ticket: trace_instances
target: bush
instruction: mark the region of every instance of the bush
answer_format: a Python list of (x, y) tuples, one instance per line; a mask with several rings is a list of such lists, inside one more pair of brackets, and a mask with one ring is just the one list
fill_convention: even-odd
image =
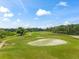
[(0, 30), (0, 38), (5, 38), (6, 36), (6, 31), (2, 30)]

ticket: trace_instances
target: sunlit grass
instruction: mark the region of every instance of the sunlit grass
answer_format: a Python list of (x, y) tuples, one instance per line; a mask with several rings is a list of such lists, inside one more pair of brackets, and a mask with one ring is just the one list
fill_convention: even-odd
[[(21, 37), (22, 36), (12, 36), (5, 38), (5, 40), (9, 39), (11, 39), (6, 42), (8, 45), (3, 47), (3, 48), (0, 49), (0, 59), (79, 59), (79, 40), (68, 35), (61, 34), (57, 34), (49, 32), (27, 32), (29, 33), (25, 33), (27, 34)], [(31, 46), (27, 44), (29, 41), (33, 41), (41, 38), (55, 38), (65, 40), (69, 42), (69, 43), (65, 45), (55, 46), (49, 46), (45, 47), (47, 46), (39, 47)], [(12, 43), (15, 43), (13, 46)]]

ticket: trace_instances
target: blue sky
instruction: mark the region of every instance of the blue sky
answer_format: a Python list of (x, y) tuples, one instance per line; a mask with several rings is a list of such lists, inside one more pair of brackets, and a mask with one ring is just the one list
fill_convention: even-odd
[(60, 25), (64, 24), (62, 25), (72, 24), (72, 23), (74, 24), (79, 23), (79, 0), (0, 0), (0, 28), (10, 28), (23, 27), (27, 28), (28, 27), (37, 27), (41, 28), (39, 27), (44, 28), (54, 26)]

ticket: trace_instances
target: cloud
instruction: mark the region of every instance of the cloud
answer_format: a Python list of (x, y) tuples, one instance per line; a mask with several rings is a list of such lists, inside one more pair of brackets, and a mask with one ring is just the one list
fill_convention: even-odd
[(6, 13), (5, 12), (4, 17), (13, 17), (15, 15), (12, 13)]
[(2, 23), (0, 20), (0, 25)]
[(50, 15), (51, 13), (52, 12), (42, 9), (38, 9), (36, 13), (37, 17), (38, 16)]
[(3, 17), (4, 18), (0, 18), (0, 23), (9, 22), (10, 22), (11, 19)]
[(67, 25), (71, 23), (69, 21), (65, 21), (64, 24), (65, 25)]
[(17, 22), (20, 22), (21, 20), (19, 18), (15, 21)]
[(9, 9), (2, 6), (0, 6), (0, 13), (5, 13), (10, 12)]
[(57, 6), (65, 6), (63, 7), (68, 6), (67, 2), (62, 1), (58, 3)]
[(8, 18), (3, 18), (2, 22), (3, 21), (7, 21), (7, 22), (11, 20)]
[(74, 16), (76, 17), (70, 17), (65, 19), (66, 21), (65, 20), (64, 25), (72, 24), (79, 23), (79, 16)]
[(22, 27), (27, 28), (28, 28), (32, 25), (29, 24), (26, 24)]
[(79, 21), (79, 16), (74, 16), (76, 17), (71, 17), (66, 20), (73, 22), (78, 21)]
[(3, 6), (0, 6), (0, 13), (4, 14), (3, 15), (3, 17), (13, 17), (15, 15), (11, 12), (9, 12), (11, 11), (7, 8)]
[(22, 7), (24, 12), (27, 13), (27, 11), (22, 0), (18, 0)]
[(1, 13), (0, 20), (0, 27), (6, 27), (4, 28), (12, 26), (11, 24), (12, 24), (11, 18), (15, 15), (9, 10), (9, 9), (3, 6), (0, 6), (0, 15)]
[(27, 23), (27, 24), (23, 22), (19, 19), (17, 19), (17, 20), (11, 23), (11, 26), (14, 28), (22, 27), (26, 28), (30, 26), (31, 25)]

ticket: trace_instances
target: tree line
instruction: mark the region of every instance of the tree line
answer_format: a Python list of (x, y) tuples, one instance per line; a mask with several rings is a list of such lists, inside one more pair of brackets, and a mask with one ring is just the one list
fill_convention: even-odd
[(62, 25), (48, 28), (45, 29), (41, 28), (24, 28), (20, 27), (13, 29), (15, 28), (7, 29), (9, 28), (5, 29), (1, 28), (0, 31), (0, 38), (3, 38), (7, 36), (11, 36), (15, 35), (22, 36), (27, 32), (34, 32), (38, 31), (36, 32), (41, 31), (48, 31), (56, 33), (66, 34), (75, 35), (79, 35), (79, 24), (71, 24), (69, 25)]
[(52, 27), (46, 29), (49, 31), (51, 31), (55, 33), (67, 34), (74, 35), (79, 35), (79, 24), (71, 24), (69, 25), (63, 25)]

